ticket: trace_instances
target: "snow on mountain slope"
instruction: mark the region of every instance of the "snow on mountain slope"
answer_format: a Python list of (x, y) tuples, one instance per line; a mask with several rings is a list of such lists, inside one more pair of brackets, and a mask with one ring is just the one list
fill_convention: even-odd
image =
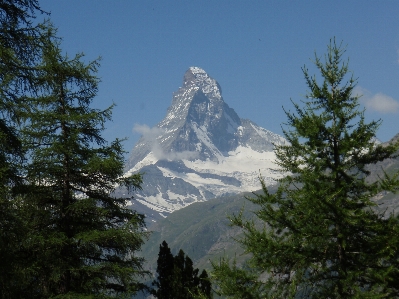
[(275, 158), (273, 151), (274, 144), (286, 144), (284, 138), (258, 126), (249, 120), (241, 119), (234, 110), (224, 102), (220, 85), (202, 69), (197, 67), (190, 67), (183, 77), (183, 85), (173, 95), (172, 103), (168, 110), (165, 118), (154, 128), (149, 128), (145, 126), (136, 126), (136, 130), (142, 133), (142, 136), (132, 151), (130, 158), (126, 166), (126, 175), (137, 172), (143, 173), (143, 190), (136, 193), (135, 198), (137, 202), (165, 216), (169, 213), (182, 208), (194, 202), (206, 200), (220, 196), (248, 191), (254, 191), (260, 189), (259, 174), (263, 177), (267, 184), (274, 184), (274, 179), (282, 177), (273, 162)]
[(280, 173), (274, 163), (275, 155), (273, 152), (259, 152), (247, 147), (240, 146), (234, 151), (230, 151), (228, 156), (224, 157), (222, 161), (219, 162), (195, 160), (196, 161), (182, 160), (187, 167), (202, 173), (212, 173), (225, 176), (232, 176), (239, 180), (241, 184), (238, 189), (234, 190), (237, 193), (247, 191), (252, 191), (260, 189), (259, 174), (265, 177), (269, 183), (273, 183), (273, 179), (281, 177)]

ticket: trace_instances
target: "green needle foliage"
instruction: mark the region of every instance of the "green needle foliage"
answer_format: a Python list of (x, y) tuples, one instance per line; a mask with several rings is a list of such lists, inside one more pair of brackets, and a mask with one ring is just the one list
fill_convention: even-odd
[(25, 178), (26, 183), (23, 196), (24, 214), (29, 230), (29, 235), (22, 244), (23, 249), (31, 259), (26, 271), (29, 296), (36, 298), (97, 298), (130, 297), (143, 287), (138, 279), (146, 273), (142, 268), (142, 259), (136, 256), (146, 237), (143, 216), (127, 208), (127, 198), (114, 197), (113, 192), (117, 186), (126, 186), (130, 191), (141, 187), (141, 175), (123, 177), (123, 151), (119, 139), (109, 144), (101, 137), (105, 122), (111, 119), (111, 107), (103, 111), (90, 107), (97, 92), (99, 80), (96, 76), (98, 61), (86, 63), (82, 61), (84, 55), (78, 55), (71, 59), (62, 55), (59, 44), (53, 39), (50, 26), (44, 36), (51, 36), (47, 40), (43, 40), (42, 59), (38, 66), (37, 91), (34, 96), (25, 99), (28, 104), (21, 113), (25, 120), (25, 125), (22, 131), (28, 157)]
[(33, 25), (32, 20), (36, 14), (42, 12), (36, 0), (1, 0), (0, 5), (0, 298), (12, 298), (25, 297), (17, 291), (25, 279), (21, 269), (25, 266), (19, 253), (19, 245), (26, 231), (19, 213), (18, 204), (16, 200), (15, 193), (22, 182), (20, 166), (24, 157), (23, 147), (18, 133), (19, 115), (18, 104), (25, 93), (34, 91), (35, 66), (40, 52), (40, 25)]
[(348, 62), (341, 60), (345, 50), (333, 40), (330, 44), (324, 62), (316, 55), (315, 64), (321, 75), (321, 83), (303, 67), (304, 74), (309, 90), (303, 105), (294, 104), (295, 113), (287, 112), (289, 130), (283, 132), (291, 145), (276, 146), (277, 163), (288, 175), (279, 181), (278, 192), (270, 194), (262, 180), (263, 193), (249, 199), (260, 207), (255, 213), (262, 226), (257, 222), (244, 220), (240, 215), (231, 217), (232, 224), (244, 228), (245, 236), (240, 242), (252, 256), (247, 266), (241, 269), (225, 259), (214, 265), (213, 279), (219, 284), (220, 292), (230, 298), (395, 298), (399, 296), (399, 218), (377, 211), (373, 197), (383, 191), (396, 191), (399, 185), (398, 174), (391, 177), (385, 175), (372, 184), (365, 181), (369, 174), (366, 166), (394, 156), (398, 145), (381, 146), (374, 143), (375, 134), (380, 122), (365, 123), (363, 111), (359, 110), (358, 97), (352, 94), (357, 81), (349, 75)]
[(160, 246), (160, 248), (157, 263), (157, 279), (153, 281), (153, 286), (157, 287), (151, 292), (155, 297), (161, 299), (182, 299), (205, 298), (213, 298), (212, 295), (211, 282), (209, 281), (207, 272), (204, 269), (198, 277), (199, 269), (194, 269), (192, 260), (180, 249), (179, 253), (174, 258), (165, 240)]
[(16, 129), (19, 122), (18, 105), (21, 97), (28, 91), (32, 92), (35, 88), (34, 84), (36, 68), (35, 67), (39, 55), (41, 43), (41, 28), (43, 24), (33, 26), (32, 20), (37, 12), (42, 12), (36, 0), (4, 0), (0, 2), (0, 112), (0, 176), (2, 181), (2, 185), (14, 185), (18, 179), (18, 172), (16, 160), (20, 160), (23, 156), (21, 145)]

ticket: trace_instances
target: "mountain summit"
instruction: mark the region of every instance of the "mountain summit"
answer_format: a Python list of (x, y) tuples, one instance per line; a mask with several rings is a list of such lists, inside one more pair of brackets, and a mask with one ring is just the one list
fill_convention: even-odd
[(184, 75), (182, 86), (173, 95), (172, 104), (168, 109), (165, 117), (156, 127), (138, 126), (134, 128), (143, 135), (133, 149), (129, 160), (126, 166), (127, 173), (142, 172), (144, 176), (143, 190), (137, 193), (135, 197), (138, 202), (165, 215), (194, 202), (205, 200), (226, 194), (238, 193), (260, 189), (258, 178), (260, 172), (268, 183), (273, 183), (274, 178), (279, 177), (279, 172), (275, 171), (273, 161), (275, 157), (273, 152), (274, 144), (281, 144), (286, 142), (284, 138), (258, 126), (249, 120), (241, 119), (234, 110), (223, 101), (221, 86), (202, 69), (198, 67), (190, 67)]

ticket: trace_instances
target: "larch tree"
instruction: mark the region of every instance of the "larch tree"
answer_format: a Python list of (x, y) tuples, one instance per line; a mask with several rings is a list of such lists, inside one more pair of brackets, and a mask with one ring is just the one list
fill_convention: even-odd
[(35, 87), (34, 81), (35, 81), (36, 64), (40, 53), (42, 28), (44, 24), (33, 25), (32, 22), (37, 12), (42, 12), (37, 1), (37, 0), (5, 0), (0, 2), (0, 112), (0, 161), (1, 165), (0, 170), (0, 175), (2, 182), (2, 186), (10, 187), (18, 181), (18, 171), (17, 166), (14, 160), (23, 157), (21, 144), (16, 129), (19, 121), (18, 108), (18, 104), (27, 91), (33, 91)]
[(244, 237), (239, 241), (251, 256), (246, 266), (240, 268), (226, 258), (215, 264), (212, 275), (219, 287), (219, 291), (229, 298), (395, 298), (399, 296), (399, 222), (396, 216), (378, 210), (373, 197), (384, 191), (395, 192), (399, 186), (398, 174), (389, 176), (384, 172), (377, 181), (370, 183), (366, 180), (370, 173), (367, 166), (395, 156), (398, 149), (397, 143), (386, 146), (376, 144), (375, 137), (380, 121), (365, 122), (364, 111), (359, 108), (358, 98), (353, 91), (357, 81), (350, 74), (347, 61), (342, 59), (345, 49), (333, 40), (330, 44), (324, 61), (316, 55), (315, 64), (320, 73), (320, 77), (309, 75), (308, 69), (304, 66), (303, 71), (309, 91), (302, 105), (294, 104), (295, 112), (286, 111), (288, 130), (283, 131), (290, 145), (275, 146), (276, 163), (287, 175), (278, 181), (279, 185), (277, 192), (271, 195), (261, 179), (263, 193), (254, 195), (250, 200), (259, 206), (254, 220), (245, 220), (239, 215), (230, 217), (232, 224), (244, 228)]
[(21, 164), (24, 158), (22, 143), (18, 131), (18, 126), (20, 122), (18, 106), (22, 97), (28, 92), (33, 92), (35, 88), (34, 84), (36, 72), (35, 66), (39, 57), (41, 28), (46, 25), (42, 24), (33, 25), (33, 21), (36, 15), (43, 12), (40, 8), (37, 0), (2, 0), (0, 4), (0, 262), (0, 298), (10, 298), (25, 297), (20, 291), (20, 287), (24, 282), (24, 275), (22, 270), (24, 266), (24, 258), (20, 254), (19, 245), (26, 233), (26, 229), (20, 216), (16, 196), (19, 187), (22, 183), (21, 174)]
[(98, 61), (87, 63), (83, 62), (83, 55), (77, 55), (71, 59), (62, 54), (58, 41), (51, 37), (52, 28), (48, 26), (47, 40), (43, 39), (42, 58), (38, 66), (37, 92), (24, 100), (29, 104), (20, 112), (25, 121), (22, 131), (28, 159), (25, 171), (25, 187), (23, 196), (24, 214), (29, 230), (29, 236), (22, 244), (23, 249), (32, 259), (26, 270), (29, 283), (28, 287), (31, 298), (97, 298), (130, 297), (143, 287), (138, 279), (146, 273), (142, 268), (142, 259), (136, 255), (146, 237), (144, 216), (133, 211), (127, 207), (127, 198), (116, 197), (114, 191), (119, 186), (126, 186), (130, 191), (141, 187), (141, 178), (139, 174), (128, 177), (123, 176), (124, 153), (119, 139), (108, 144), (101, 136), (106, 121), (111, 119), (111, 107), (105, 110), (90, 108), (97, 93), (99, 80), (97, 76)]

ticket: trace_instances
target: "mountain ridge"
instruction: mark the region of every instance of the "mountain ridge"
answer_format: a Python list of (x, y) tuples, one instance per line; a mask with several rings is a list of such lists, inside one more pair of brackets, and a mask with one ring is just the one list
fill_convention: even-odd
[(236, 112), (225, 103), (219, 83), (199, 67), (190, 67), (183, 76), (183, 85), (173, 94), (172, 103), (168, 109), (165, 118), (152, 128), (138, 125), (134, 128), (143, 135), (133, 149), (126, 166), (126, 175), (137, 172), (143, 173), (143, 189), (137, 193), (135, 197), (138, 202), (159, 213), (163, 216), (197, 201), (203, 201), (220, 196), (248, 191), (253, 191), (260, 188), (258, 178), (261, 174), (268, 184), (274, 184), (274, 179), (282, 177), (273, 162), (275, 157), (273, 152), (274, 144), (286, 144), (284, 138), (265, 129), (246, 119), (241, 119)]

